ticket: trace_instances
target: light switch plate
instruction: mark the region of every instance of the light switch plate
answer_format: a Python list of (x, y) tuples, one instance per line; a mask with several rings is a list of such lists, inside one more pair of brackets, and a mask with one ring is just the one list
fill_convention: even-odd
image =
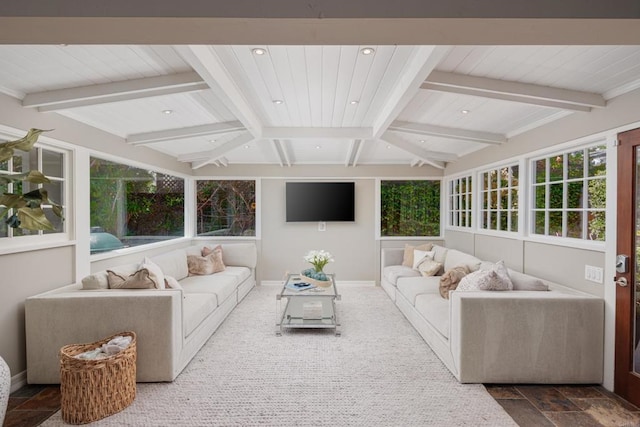
[(322, 221), (318, 223), (318, 231), (326, 231), (326, 222)]

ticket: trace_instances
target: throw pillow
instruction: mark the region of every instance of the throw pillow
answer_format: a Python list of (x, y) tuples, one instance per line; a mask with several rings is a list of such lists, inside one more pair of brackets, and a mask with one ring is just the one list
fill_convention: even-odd
[(440, 280), (439, 287), (440, 294), (443, 298), (448, 299), (449, 297), (449, 292), (456, 289), (460, 281), (469, 274), (469, 268), (465, 265), (460, 265), (462, 266), (457, 266), (445, 272), (442, 276)]
[(226, 267), (223, 261), (223, 250), (221, 245), (218, 245), (213, 248), (210, 248), (206, 246), (202, 248), (202, 256), (207, 257), (207, 256), (211, 257), (214, 264), (214, 272), (224, 271)]
[(426, 251), (430, 251), (434, 245), (427, 243), (422, 245), (416, 246), (412, 246), (405, 243), (404, 254), (402, 265), (408, 267), (413, 268), (413, 258), (415, 249)]
[(173, 277), (171, 276), (164, 276), (165, 278), (165, 288), (174, 289), (183, 289), (179, 282)]
[(412, 269), (417, 270), (419, 265), (424, 261), (427, 259), (433, 259), (435, 252), (433, 251), (424, 251), (416, 249), (414, 249), (414, 253)]
[(146, 269), (141, 269), (126, 277), (107, 269), (107, 276), (110, 289), (153, 289), (158, 287), (156, 283), (151, 279), (149, 271)]
[(157, 285), (157, 289), (165, 289), (165, 276), (160, 267), (149, 258), (145, 257), (141, 265), (140, 264), (140, 269), (148, 269), (150, 277)]
[(433, 276), (442, 268), (442, 264), (432, 259), (426, 258), (419, 264), (418, 269), (422, 276)]
[(502, 262), (500, 262), (493, 265), (491, 269), (487, 270), (479, 270), (466, 276), (460, 283), (457, 289), (461, 291), (486, 290), (493, 291), (513, 290), (513, 285), (508, 275), (508, 273)]

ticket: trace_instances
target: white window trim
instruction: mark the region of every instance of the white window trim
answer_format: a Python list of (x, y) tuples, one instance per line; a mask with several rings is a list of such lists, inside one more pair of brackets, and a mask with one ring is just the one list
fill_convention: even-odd
[[(521, 218), (522, 214), (522, 199), (521, 195), (523, 186), (523, 176), (522, 161), (512, 161), (496, 164), (488, 168), (476, 170), (475, 179), (476, 183), (473, 189), (474, 190), (475, 200), (474, 206), (476, 210), (474, 217), (476, 218), (474, 230), (481, 231), (493, 235), (502, 235), (515, 236), (523, 234)], [(488, 229), (482, 227), (482, 213), (483, 215), (482, 200), (483, 186), (484, 182), (483, 175), (491, 171), (514, 167), (518, 165), (518, 183), (517, 188), (512, 186), (507, 188), (516, 188), (518, 192), (518, 207), (517, 212), (518, 218), (517, 231)], [(508, 211), (511, 209), (502, 209), (497, 212)]]
[[(459, 231), (470, 231), (475, 229), (476, 221), (476, 216), (474, 212), (475, 204), (475, 188), (477, 184), (475, 173), (467, 173), (465, 174), (461, 174), (448, 178), (445, 182), (446, 191), (445, 198), (445, 218), (446, 220), (444, 224), (445, 229), (449, 229)], [(450, 199), (453, 197), (452, 190), (452, 184), (454, 180), (466, 179), (464, 178), (470, 178), (472, 192), (466, 192), (471, 198), (471, 202), (467, 202), (468, 208), (463, 211), (471, 215), (471, 220), (467, 226), (454, 225), (450, 222), (453, 212), (449, 204)], [(462, 210), (458, 208), (457, 212), (462, 212)]]

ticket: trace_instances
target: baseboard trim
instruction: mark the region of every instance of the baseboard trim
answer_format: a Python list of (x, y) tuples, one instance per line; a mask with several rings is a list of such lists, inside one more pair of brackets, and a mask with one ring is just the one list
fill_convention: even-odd
[[(339, 286), (361, 285), (370, 286), (376, 286), (376, 282), (372, 280), (364, 280), (366, 281), (358, 280), (352, 281), (336, 281), (336, 285)], [(261, 280), (259, 285), (272, 286), (278, 286), (276, 285), (282, 286), (283, 282), (282, 280)]]
[(11, 393), (12, 393), (18, 390), (24, 386), (27, 385), (27, 371), (25, 370), (11, 378), (11, 390), (10, 388)]

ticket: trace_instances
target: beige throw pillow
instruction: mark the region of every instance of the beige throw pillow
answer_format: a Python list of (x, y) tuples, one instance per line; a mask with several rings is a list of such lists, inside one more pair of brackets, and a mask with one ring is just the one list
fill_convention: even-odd
[(461, 265), (453, 268), (445, 272), (440, 279), (439, 288), (440, 295), (445, 299), (449, 299), (449, 292), (456, 289), (461, 280), (469, 273), (469, 268), (465, 265)]
[(414, 256), (414, 250), (430, 251), (434, 245), (428, 243), (416, 246), (405, 244), (403, 261), (402, 265), (408, 267), (413, 268)]
[(222, 260), (222, 247), (219, 245), (213, 248), (205, 247), (201, 250), (204, 256), (190, 255), (187, 256), (187, 262), (189, 271), (189, 275), (207, 275), (222, 271), (226, 268)]
[(424, 251), (416, 249), (414, 251), (414, 255), (412, 268), (415, 270), (418, 270), (418, 266), (424, 261), (428, 259), (433, 259), (436, 252), (432, 251)]
[(418, 270), (422, 276), (434, 276), (441, 268), (443, 264), (428, 258), (422, 261), (418, 266)]
[(179, 282), (174, 278), (175, 277), (165, 275), (165, 288), (168, 289), (183, 289)]
[(141, 269), (126, 277), (107, 269), (107, 276), (110, 289), (154, 289), (159, 287), (150, 276), (148, 269)]

